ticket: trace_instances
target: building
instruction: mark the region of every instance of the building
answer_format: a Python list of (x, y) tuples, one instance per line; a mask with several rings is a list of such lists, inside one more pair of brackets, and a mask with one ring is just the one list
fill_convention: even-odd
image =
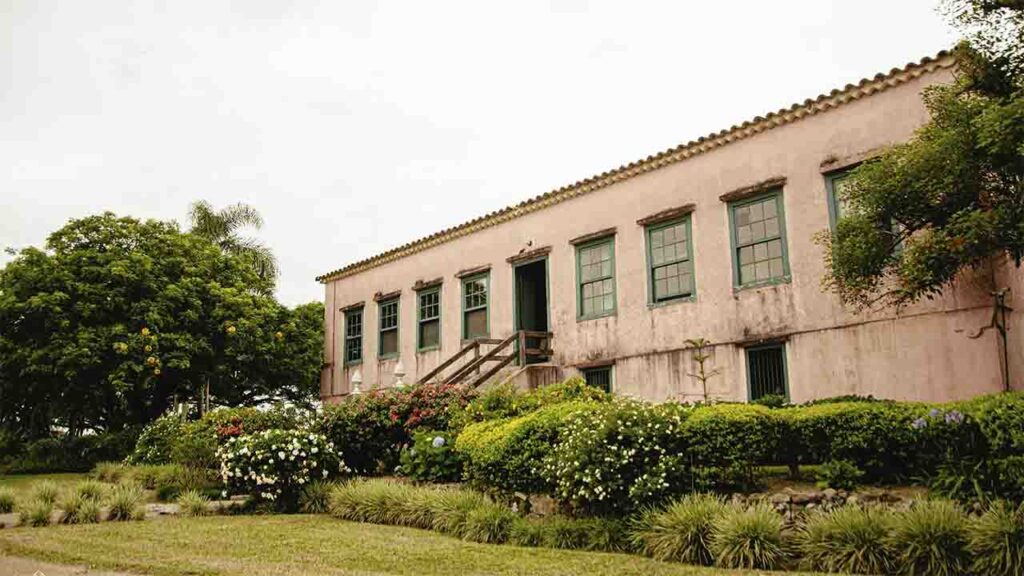
[(1024, 310), (1024, 280), (1010, 263), (964, 277), (937, 299), (901, 309), (853, 313), (820, 286), (825, 264), (814, 234), (830, 226), (841, 208), (834, 198), (844, 172), (887, 145), (907, 140), (928, 117), (920, 94), (928, 84), (952, 81), (954, 60), (947, 52), (925, 59), (559, 189), (325, 274), (326, 334), (322, 397), (329, 402), (349, 394), (357, 371), (364, 390), (394, 386), (399, 359), (407, 382), (419, 381), (475, 338), (503, 339), (522, 329), (551, 332), (550, 342), (532, 338), (526, 347), (551, 348), (547, 362), (517, 372), (507, 368), (501, 374), (537, 383), (580, 372), (591, 382), (622, 394), (654, 400), (703, 398), (689, 339), (711, 340), (708, 388), (714, 398), (745, 400), (772, 393), (786, 394), (794, 401), (848, 394), (942, 402), (1003, 389), (1006, 369), (1017, 383), (1024, 372), (1024, 348), (1012, 340), (1024, 327), (1018, 316), (1011, 316), (1011, 343), (1006, 363), (996, 329), (972, 337), (993, 318), (993, 289), (1012, 287), (1008, 304)]

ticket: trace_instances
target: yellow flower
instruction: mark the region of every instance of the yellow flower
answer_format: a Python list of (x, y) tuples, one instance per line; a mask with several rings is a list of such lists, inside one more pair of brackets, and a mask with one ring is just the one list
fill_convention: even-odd
[(275, 333), (275, 337), (279, 340), (283, 339), (284, 336), (282, 332), (279, 331)]
[(148, 353), (152, 351), (152, 346), (148, 345), (147, 344), (144, 348), (144, 350), (147, 354)]
[(141, 330), (141, 334), (144, 336), (146, 336), (150, 334), (150, 330), (146, 327), (143, 327)]
[(236, 331), (236, 327), (234, 326), (230, 326), (227, 328), (227, 332), (230, 334), (234, 334)]
[(161, 372), (160, 368), (155, 368), (153, 372), (155, 376), (156, 375), (160, 375), (161, 373)]
[(157, 363), (157, 358), (151, 356), (146, 359), (147, 364), (152, 365), (156, 365)]

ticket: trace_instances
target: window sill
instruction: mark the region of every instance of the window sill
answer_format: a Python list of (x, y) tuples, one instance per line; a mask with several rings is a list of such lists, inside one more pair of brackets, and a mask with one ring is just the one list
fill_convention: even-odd
[(792, 279), (791, 275), (788, 275), (781, 278), (761, 282), (738, 286), (734, 286), (733, 289), (734, 294), (739, 292), (780, 285), (791, 283)]
[(417, 353), (423, 353), (440, 350), (441, 346), (439, 345), (432, 345), (434, 346), (430, 346), (417, 349)]
[(611, 311), (599, 314), (595, 314), (586, 316), (577, 316), (577, 321), (578, 323), (587, 321), (616, 316), (616, 310)]
[(691, 303), (696, 301), (696, 295), (689, 295), (656, 302), (648, 302), (647, 307), (650, 309), (656, 309), (684, 303)]
[(378, 355), (377, 359), (380, 361), (391, 360), (395, 359), (399, 357), (399, 353), (395, 352), (397, 353), (391, 353), (382, 355)]
[(358, 360), (350, 361), (343, 362), (343, 368), (348, 368), (354, 366), (358, 366), (362, 364), (362, 359)]

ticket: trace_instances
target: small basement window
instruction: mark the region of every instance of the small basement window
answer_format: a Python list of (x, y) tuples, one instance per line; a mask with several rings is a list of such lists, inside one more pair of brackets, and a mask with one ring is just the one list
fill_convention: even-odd
[(753, 401), (769, 395), (779, 395), (788, 397), (788, 386), (786, 368), (785, 345), (781, 343), (768, 345), (746, 348), (749, 399)]
[(587, 385), (597, 388), (609, 393), (612, 391), (613, 379), (613, 365), (582, 369), (582, 374)]

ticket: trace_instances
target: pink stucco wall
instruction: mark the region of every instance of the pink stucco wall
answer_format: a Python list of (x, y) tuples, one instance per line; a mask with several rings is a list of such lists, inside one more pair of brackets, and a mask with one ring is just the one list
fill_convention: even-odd
[[(713, 366), (721, 372), (709, 384), (718, 398), (747, 399), (744, 344), (768, 337), (785, 337), (790, 397), (795, 401), (844, 394), (867, 394), (898, 399), (949, 400), (1001, 389), (1001, 374), (996, 336), (966, 337), (991, 319), (991, 291), (997, 283), (1013, 283), (1016, 308), (1023, 311), (1021, 272), (1001, 268), (976, 272), (938, 299), (904, 309), (854, 315), (820, 287), (824, 268), (821, 248), (812, 240), (815, 233), (828, 227), (827, 195), (821, 165), (827, 160), (858, 158), (885, 145), (905, 140), (928, 118), (919, 94), (926, 85), (951, 79), (946, 68), (881, 92), (742, 140), (386, 264), (326, 284), (326, 356), (331, 365), (324, 373), (322, 394), (327, 399), (348, 393), (351, 373), (341, 362), (343, 307), (364, 300), (363, 389), (392, 386), (394, 361), (377, 361), (377, 308), (373, 295), (401, 290), (400, 352), (411, 382), (460, 348), (460, 270), (490, 264), (491, 289), (490, 324), (493, 338), (510, 334), (513, 327), (513, 267), (505, 261), (531, 242), (533, 247), (549, 246), (549, 320), (556, 362), (567, 367), (598, 360), (615, 360), (615, 392), (656, 400), (696, 396), (699, 387), (684, 339), (703, 337), (715, 343)], [(791, 282), (763, 288), (734, 291), (727, 204), (719, 199), (722, 194), (776, 177), (786, 177), (783, 193)], [(636, 220), (688, 202), (697, 205), (691, 216), (696, 299), (654, 307), (648, 304), (644, 229)], [(616, 315), (577, 322), (575, 251), (569, 239), (615, 226)], [(442, 277), (442, 348), (436, 352), (416, 353), (415, 282)], [(1011, 371), (1022, 382), (1024, 355), (1018, 345), (1012, 352)], [(1017, 315), (1013, 320), (1017, 335), (1024, 330)]]

